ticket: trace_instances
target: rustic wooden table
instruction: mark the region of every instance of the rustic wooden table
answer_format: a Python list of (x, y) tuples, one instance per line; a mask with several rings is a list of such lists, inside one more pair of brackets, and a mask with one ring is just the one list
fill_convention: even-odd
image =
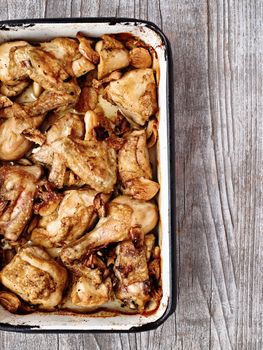
[(263, 48), (263, 0), (257, 0), (126, 0), (0, 0), (0, 19), (57, 17), (104, 16), (134, 17), (151, 20), (161, 27), (171, 42), (174, 65), (175, 136), (176, 140), (176, 171), (177, 201), (177, 218), (178, 304), (176, 313), (156, 330), (139, 334), (70, 334), (32, 335), (0, 332), (0, 348), (13, 350), (34, 349), (77, 349), (152, 349), (238, 349), (263, 349), (262, 334), (262, 319), (263, 239), (262, 235), (263, 213), (262, 193), (263, 175), (262, 165), (263, 155), (263, 90), (262, 58)]

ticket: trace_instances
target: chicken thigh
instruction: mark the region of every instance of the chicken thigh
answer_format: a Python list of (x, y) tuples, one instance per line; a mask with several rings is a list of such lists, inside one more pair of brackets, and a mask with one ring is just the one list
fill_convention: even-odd
[(66, 269), (53, 260), (44, 249), (34, 246), (29, 246), (21, 249), (12, 260), (9, 264), (4, 267), (0, 274), (0, 280), (3, 285), (18, 295), (24, 300), (34, 305), (38, 305), (42, 309), (51, 310), (62, 301), (62, 294), (67, 282), (67, 273)]
[[(77, 264), (76, 262), (71, 269), (73, 276), (73, 283), (72, 288), (69, 294), (68, 301), (68, 307), (76, 308), (76, 307), (83, 308), (87, 309), (96, 308), (106, 303), (111, 298), (112, 284), (111, 280), (109, 276), (109, 272), (102, 260), (96, 255), (92, 253), (84, 263)], [(65, 304), (64, 307), (67, 307)]]
[(149, 68), (144, 69), (134, 69), (124, 74), (119, 80), (110, 82), (110, 83), (105, 90), (105, 97), (111, 102), (117, 105), (123, 114), (131, 123), (143, 126), (148, 120), (150, 116), (157, 112), (158, 109), (156, 93), (156, 85), (153, 70)]
[(116, 293), (116, 297), (125, 303), (132, 309), (136, 308), (140, 312), (142, 312), (145, 306), (146, 302), (150, 300), (149, 285), (149, 277), (148, 270), (145, 247), (143, 243), (139, 247), (135, 247), (132, 241), (125, 241), (120, 243), (119, 243), (116, 249), (117, 258), (115, 262), (114, 269), (115, 274), (118, 280)]
[(37, 187), (37, 182), (42, 174), (41, 167), (37, 166), (2, 166), (0, 169), (0, 233), (6, 238), (13, 241), (17, 240), (27, 224), (31, 217), (32, 212), (34, 195), (35, 195)]

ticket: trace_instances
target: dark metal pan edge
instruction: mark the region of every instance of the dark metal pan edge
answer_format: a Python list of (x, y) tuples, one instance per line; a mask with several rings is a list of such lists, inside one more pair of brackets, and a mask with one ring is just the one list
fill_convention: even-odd
[(6, 31), (11, 28), (24, 26), (25, 29), (39, 23), (109, 23), (109, 25), (121, 24), (126, 25), (132, 24), (137, 25), (143, 24), (150, 29), (157, 33), (161, 38), (166, 50), (166, 57), (168, 69), (167, 74), (167, 122), (168, 143), (170, 140), (168, 159), (170, 161), (169, 168), (169, 182), (170, 192), (169, 196), (171, 216), (169, 219), (170, 234), (171, 232), (170, 241), (171, 244), (170, 249), (171, 277), (171, 285), (170, 296), (166, 310), (162, 316), (155, 321), (139, 326), (134, 326), (127, 330), (100, 330), (96, 329), (88, 330), (61, 330), (63, 329), (51, 330), (41, 329), (40, 326), (17, 325), (17, 326), (6, 323), (0, 323), (0, 330), (14, 332), (37, 333), (125, 333), (129, 333), (147, 331), (155, 329), (163, 323), (176, 309), (177, 291), (176, 285), (177, 277), (176, 258), (175, 251), (176, 253), (175, 214), (175, 177), (170, 175), (175, 168), (175, 141), (172, 133), (174, 130), (174, 115), (173, 86), (173, 64), (170, 44), (166, 36), (158, 26), (152, 22), (133, 18), (95, 17), (83, 17), (81, 18), (60, 18), (26, 19), (6, 20), (0, 21), (0, 30)]

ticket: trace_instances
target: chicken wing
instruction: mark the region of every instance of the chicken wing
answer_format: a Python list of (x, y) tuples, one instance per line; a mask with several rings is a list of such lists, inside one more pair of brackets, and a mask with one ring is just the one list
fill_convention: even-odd
[(44, 119), (46, 112), (61, 107), (65, 107), (75, 103), (79, 93), (79, 88), (73, 83), (63, 83), (68, 84), (69, 92), (62, 92), (44, 91), (36, 101), (29, 103), (24, 106), (15, 103), (10, 107), (1, 110), (0, 117), (7, 119), (3, 121), (0, 127), (0, 151), (0, 159), (7, 160), (14, 160), (23, 156), (29, 150), (32, 145), (32, 143), (23, 136), (22, 132), (28, 128), (38, 128)]
[[(31, 239), (34, 243), (48, 248), (55, 247), (59, 247), (77, 239), (92, 225), (97, 217), (94, 204), (95, 198), (99, 195), (97, 191), (81, 189), (82, 190), (70, 190), (64, 192), (64, 197), (54, 211), (41, 217), (36, 227), (32, 232)], [(106, 202), (106, 196), (103, 196), (104, 201)]]
[(58, 60), (51, 55), (40, 48), (27, 45), (26, 46), (14, 47), (11, 51), (9, 55), (10, 59), (9, 67), (9, 71), (13, 76), (17, 76), (20, 80), (28, 77), (34, 81), (38, 83), (44, 88), (50, 90), (54, 89), (61, 90), (64, 80), (70, 77), (61, 65)]
[(34, 47), (27, 45), (28, 46), (14, 47), (10, 52), (9, 72), (14, 76), (24, 79), (28, 77), (48, 91), (42, 94), (42, 103), (40, 102), (33, 104), (30, 109), (34, 115), (44, 113), (44, 111), (38, 112), (33, 107), (41, 105), (42, 110), (46, 105), (46, 111), (63, 106), (65, 107), (76, 103), (80, 93), (80, 89), (74, 80), (66, 81), (71, 77), (63, 67), (60, 61), (51, 54), (38, 47)]
[(61, 188), (66, 182), (66, 167), (67, 169), (66, 161), (62, 155), (56, 152), (56, 150), (52, 147), (52, 143), (58, 139), (69, 136), (75, 139), (82, 138), (84, 135), (84, 123), (78, 115), (68, 112), (64, 113), (61, 113), (56, 116), (53, 113), (55, 121), (47, 132), (45, 136), (45, 143), (40, 146), (42, 147), (35, 148), (32, 153), (32, 159), (45, 165), (51, 167), (50, 173), (48, 178), (50, 182), (54, 183), (56, 187)]
[(97, 64), (98, 63), (100, 58), (99, 55), (92, 47), (93, 40), (90, 39), (85, 37), (82, 32), (78, 32), (76, 36), (79, 41), (79, 51), (86, 59), (95, 64)]
[(122, 43), (117, 40), (109, 35), (103, 35), (101, 40), (96, 44), (96, 50), (100, 56), (100, 61), (98, 65), (98, 79), (101, 79), (110, 73), (118, 69), (124, 68), (129, 65), (129, 54), (127, 50)]
[(116, 155), (114, 150), (107, 147), (106, 142), (84, 141), (74, 141), (68, 138), (62, 138), (52, 143), (53, 150), (63, 156), (66, 161), (67, 167), (71, 169), (79, 178), (83, 180), (85, 184), (89, 185), (95, 190), (107, 193), (111, 192), (116, 181)]
[(123, 193), (132, 195), (134, 198), (138, 199), (149, 200), (155, 196), (159, 189), (159, 184), (151, 180), (152, 176), (152, 172), (149, 159), (149, 155), (147, 146), (146, 141), (146, 134), (144, 130), (136, 130), (126, 136), (126, 142), (120, 150), (118, 156), (118, 166), (120, 178), (125, 188)]
[(116, 162), (116, 153), (114, 149), (108, 146), (108, 144), (104, 141), (97, 141), (93, 131), (95, 126), (97, 125), (97, 117), (95, 113), (90, 111), (86, 113), (85, 118), (86, 132), (84, 141), (78, 140), (73, 140), (67, 137), (63, 137), (52, 143), (53, 150), (61, 155), (65, 160), (68, 168), (72, 170), (84, 183), (90, 186), (97, 191), (106, 193), (110, 193), (112, 191), (117, 179), (116, 170), (117, 167)]
[(31, 218), (33, 203), (33, 199), (36, 191), (37, 183), (42, 173), (41, 167), (37, 166), (2, 166), (0, 169), (0, 234), (4, 235), (8, 240), (16, 241)]
[(78, 43), (74, 39), (63, 37), (59, 37), (47, 42), (41, 43), (41, 49), (42, 49), (50, 54), (58, 60), (65, 70), (69, 75), (73, 75), (72, 69), (72, 65), (73, 61), (79, 59), (81, 55), (80, 54), (78, 48)]
[(36, 246), (29, 246), (21, 249), (9, 264), (4, 267), (0, 274), (1, 283), (6, 287), (17, 294), (24, 300), (34, 305), (38, 305), (42, 309), (51, 310), (61, 302), (62, 298), (62, 294), (67, 282), (67, 272), (65, 268), (60, 265), (47, 254), (45, 250)]
[(135, 124), (144, 125), (151, 115), (157, 112), (158, 108), (156, 94), (156, 87), (153, 70), (149, 68), (144, 69), (134, 69), (124, 74), (120, 80), (110, 82), (110, 83), (105, 90), (105, 97), (111, 102), (117, 105), (123, 114), (131, 123)]
[(10, 74), (10, 69), (9, 71), (10, 65), (10, 51), (15, 48), (24, 46), (28, 45), (28, 43), (24, 41), (12, 41), (14, 42), (9, 42), (1, 44), (0, 47), (0, 81), (8, 85), (15, 85), (19, 82), (16, 76)]
[(148, 233), (150, 231), (156, 226), (158, 218), (157, 209), (156, 205), (150, 202), (145, 202), (133, 199), (127, 196), (119, 196), (109, 203), (108, 207), (107, 216), (100, 219), (94, 230), (88, 233), (77, 241), (73, 242), (63, 249), (61, 255), (62, 260), (67, 266), (71, 266), (74, 261), (82, 259), (93, 251), (103, 247), (105, 247), (111, 243), (116, 243), (130, 238), (130, 229), (133, 227), (139, 226), (144, 234)]
[(23, 133), (26, 129), (37, 128), (42, 122), (44, 118), (44, 115), (41, 115), (30, 118), (24, 108), (15, 102), (11, 107), (6, 108), (0, 112), (0, 116), (8, 118), (0, 123), (0, 159), (5, 160), (15, 160), (25, 155), (29, 150), (32, 145), (32, 143), (24, 137)]

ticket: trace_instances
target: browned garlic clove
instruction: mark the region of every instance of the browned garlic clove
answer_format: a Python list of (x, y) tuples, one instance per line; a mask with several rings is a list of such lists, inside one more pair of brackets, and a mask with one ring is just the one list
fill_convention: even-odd
[(130, 63), (131, 65), (136, 68), (150, 68), (152, 65), (152, 58), (148, 50), (144, 48), (140, 47), (132, 49), (129, 53), (130, 61)]
[(21, 306), (21, 302), (19, 298), (13, 293), (6, 291), (0, 291), (0, 304), (7, 310), (12, 313), (16, 313), (17, 311)]

